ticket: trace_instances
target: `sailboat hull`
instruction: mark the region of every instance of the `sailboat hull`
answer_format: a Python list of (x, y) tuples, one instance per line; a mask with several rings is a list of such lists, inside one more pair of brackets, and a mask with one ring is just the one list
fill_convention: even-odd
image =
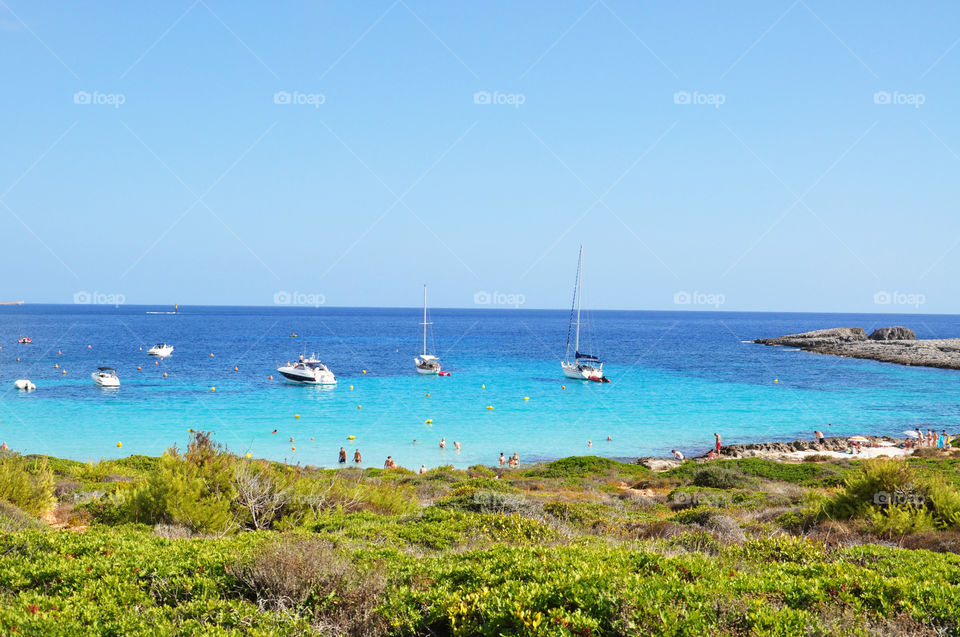
[(572, 363), (562, 363), (562, 368), (565, 376), (572, 379), (581, 380), (602, 381), (603, 376), (602, 365), (596, 367), (585, 365), (579, 365)]

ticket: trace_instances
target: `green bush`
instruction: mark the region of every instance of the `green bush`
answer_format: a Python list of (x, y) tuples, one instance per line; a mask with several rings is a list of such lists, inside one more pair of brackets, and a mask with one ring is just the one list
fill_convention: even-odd
[(6, 454), (0, 458), (0, 500), (5, 501), (34, 516), (41, 516), (55, 504), (55, 478), (45, 458), (29, 459), (13, 454)]
[(723, 489), (745, 488), (752, 484), (751, 479), (740, 471), (732, 467), (712, 464), (708, 464), (695, 473), (692, 480), (693, 484), (700, 487)]
[(557, 478), (580, 478), (588, 476), (603, 476), (611, 474), (619, 474), (637, 477), (649, 475), (650, 470), (640, 465), (623, 463), (606, 458), (595, 456), (576, 456), (565, 458), (531, 468), (523, 472), (527, 476), (534, 477)]

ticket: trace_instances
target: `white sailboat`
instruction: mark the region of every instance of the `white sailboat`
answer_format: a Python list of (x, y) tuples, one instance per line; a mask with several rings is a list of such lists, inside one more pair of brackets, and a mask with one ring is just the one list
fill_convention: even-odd
[[(568, 328), (568, 338), (564, 361), (561, 363), (564, 374), (568, 378), (579, 380), (588, 380), (598, 382), (608, 382), (603, 375), (603, 363), (599, 358), (590, 353), (584, 354), (580, 353), (581, 301), (582, 245), (579, 254), (573, 306), (572, 305), (570, 324)], [(570, 333), (574, 323), (574, 310), (575, 314), (574, 356), (572, 362), (569, 357), (570, 349)]]
[(437, 375), (441, 373), (441, 366), (439, 360), (436, 356), (427, 353), (427, 326), (433, 324), (427, 321), (427, 286), (424, 284), (424, 300), (423, 321), (421, 324), (423, 327), (423, 351), (421, 355), (415, 358), (416, 369), (419, 374), (430, 375)]

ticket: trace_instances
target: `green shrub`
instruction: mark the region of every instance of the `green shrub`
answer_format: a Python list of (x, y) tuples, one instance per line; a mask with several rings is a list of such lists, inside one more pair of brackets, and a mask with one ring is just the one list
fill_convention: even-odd
[(712, 464), (708, 464), (696, 472), (693, 476), (693, 484), (697, 486), (720, 489), (725, 489), (744, 488), (750, 486), (752, 482), (749, 477), (733, 467)]
[(29, 459), (13, 454), (0, 456), (0, 500), (5, 501), (34, 516), (41, 516), (55, 504), (55, 478), (45, 458)]
[(531, 468), (525, 471), (524, 475), (534, 477), (557, 478), (577, 478), (595, 475), (600, 476), (612, 474), (622, 474), (632, 476), (644, 476), (650, 474), (650, 470), (640, 465), (623, 463), (606, 458), (595, 456), (575, 456), (565, 458)]
[(43, 523), (12, 504), (6, 502), (0, 501), (0, 532), (12, 533), (29, 529), (44, 529), (48, 528)]

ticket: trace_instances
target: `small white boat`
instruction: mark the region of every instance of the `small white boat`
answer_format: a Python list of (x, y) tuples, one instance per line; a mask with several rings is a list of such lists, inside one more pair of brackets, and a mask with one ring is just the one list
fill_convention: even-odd
[(105, 387), (119, 387), (120, 382), (115, 370), (113, 368), (105, 367), (99, 367), (97, 371), (91, 374), (94, 381), (98, 386)]
[(164, 357), (171, 355), (175, 347), (164, 343), (158, 343), (149, 349), (148, 352), (149, 355)]
[(334, 385), (337, 381), (333, 373), (318, 359), (314, 355), (306, 359), (302, 355), (296, 363), (279, 367), (277, 371), (287, 379), (292, 382), (305, 384)]
[(438, 375), (441, 371), (441, 366), (438, 358), (433, 355), (427, 354), (427, 326), (433, 323), (427, 321), (427, 286), (424, 284), (424, 302), (423, 321), (421, 324), (423, 327), (423, 352), (420, 356), (415, 358), (415, 364), (418, 373), (426, 375)]
[(36, 385), (28, 379), (19, 379), (14, 381), (14, 385), (16, 389), (24, 391), (32, 391), (36, 389)]
[[(580, 343), (581, 311), (581, 301), (582, 245), (579, 254), (575, 290), (575, 306), (571, 310), (571, 321), (568, 330), (568, 338), (565, 359), (561, 363), (563, 372), (567, 378), (579, 380), (587, 380), (597, 382), (609, 382), (603, 375), (603, 362), (597, 357), (591, 354), (583, 354), (579, 351)], [(570, 332), (573, 325), (574, 308), (576, 317), (575, 337), (573, 345), (574, 357), (571, 361), (569, 355), (570, 349)]]

